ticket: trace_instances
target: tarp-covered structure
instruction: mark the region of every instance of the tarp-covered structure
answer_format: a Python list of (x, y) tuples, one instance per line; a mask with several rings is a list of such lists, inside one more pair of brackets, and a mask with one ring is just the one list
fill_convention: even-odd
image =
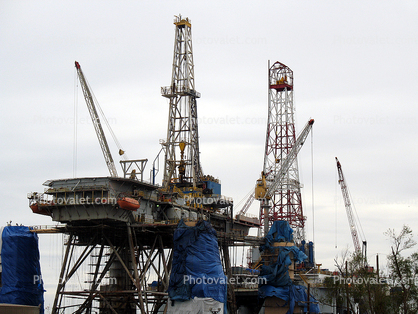
[(191, 303), (189, 300), (197, 298), (205, 299), (210, 298), (220, 303), (225, 307), (227, 303), (227, 279), (224, 273), (220, 258), (216, 232), (208, 221), (198, 221), (195, 226), (187, 226), (182, 219), (174, 233), (173, 254), (173, 258), (168, 291), (171, 306), (178, 301), (182, 302)]
[(40, 258), (38, 246), (38, 237), (36, 233), (30, 232), (29, 228), (25, 226), (8, 226), (2, 228), (0, 242), (0, 267), (1, 275), (0, 302), (1, 303), (36, 306), (40, 306), (40, 314), (45, 313), (43, 308), (44, 302), (43, 294), (44, 292), (40, 264)]
[(267, 235), (265, 238), (267, 244), (270, 244), (274, 242), (292, 242), (293, 240), (293, 229), (292, 229), (287, 221), (283, 221), (279, 220), (274, 222)]
[[(268, 252), (278, 257), (271, 260), (268, 265), (263, 265), (260, 272), (259, 297), (263, 299), (267, 297), (276, 297), (286, 301), (285, 306), (289, 306), (288, 314), (292, 314), (296, 305), (302, 306), (306, 312), (307, 308), (307, 291), (306, 287), (299, 285), (295, 285), (289, 275), (289, 267), (292, 263), (292, 259), (298, 262), (302, 262), (308, 258), (297, 246), (274, 246), (274, 242), (291, 242), (293, 239), (293, 231), (287, 221), (275, 221), (265, 238), (265, 244), (259, 248), (261, 252)], [(310, 313), (320, 313), (319, 307), (315, 299), (311, 296), (310, 301), (315, 303), (310, 303)]]
[(271, 249), (272, 253), (277, 254), (277, 257), (274, 262), (269, 265), (262, 265), (260, 273), (260, 278), (265, 279), (260, 282), (266, 282), (270, 285), (276, 287), (291, 285), (292, 281), (289, 274), (289, 267), (292, 263), (291, 254), (293, 255), (293, 259), (298, 262), (303, 262), (307, 257), (304, 253), (299, 250), (296, 246), (289, 247), (276, 247)]

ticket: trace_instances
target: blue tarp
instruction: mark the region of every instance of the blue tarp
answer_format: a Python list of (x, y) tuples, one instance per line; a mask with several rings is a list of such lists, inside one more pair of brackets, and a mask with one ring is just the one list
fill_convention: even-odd
[(267, 235), (265, 238), (267, 243), (278, 242), (285, 242), (283, 241), (289, 242), (293, 241), (293, 229), (288, 225), (290, 224), (286, 221), (280, 221), (280, 220), (274, 222)]
[(0, 303), (37, 306), (41, 305), (41, 314), (44, 313), (43, 304), (44, 304), (43, 293), (44, 292), (39, 259), (40, 259), (38, 247), (38, 238), (37, 234), (30, 232), (28, 227), (22, 226), (8, 226), (3, 228), (2, 237), (1, 257), (2, 273), (2, 286), (0, 290)]
[(290, 247), (280, 247), (270, 248), (269, 251), (277, 253), (277, 258), (275, 262), (267, 266), (265, 265), (262, 266), (260, 274), (260, 278), (265, 278), (266, 281), (261, 280), (260, 282), (266, 282), (266, 284), (276, 287), (283, 286), (287, 286), (292, 284), (289, 274), (288, 269), (292, 262), (290, 257), (290, 253), (293, 253), (293, 259), (298, 262), (302, 262), (308, 257), (295, 246)]
[[(274, 287), (270, 285), (264, 285), (259, 288), (259, 298), (273, 297), (277, 297), (287, 302), (286, 303), (285, 306), (289, 305), (289, 311), (286, 313), (293, 313), (295, 305), (303, 308), (305, 313), (307, 310), (307, 302), (308, 300), (307, 295), (307, 291), (306, 287), (299, 285), (292, 285), (287, 286), (283, 287)], [(310, 313), (320, 313), (319, 305), (317, 304), (317, 300), (311, 296), (309, 301), (314, 303), (310, 303)]]
[[(286, 306), (289, 305), (289, 311), (286, 313), (292, 313), (296, 304), (307, 310), (307, 304), (302, 302), (307, 302), (307, 296), (306, 287), (298, 285), (294, 285), (290, 278), (288, 269), (292, 262), (289, 253), (293, 253), (293, 259), (298, 262), (302, 262), (307, 259), (307, 255), (295, 246), (273, 246), (273, 242), (289, 242), (293, 241), (293, 230), (286, 221), (275, 221), (265, 238), (265, 245), (260, 246), (260, 252), (267, 251), (271, 253), (277, 254), (277, 259), (268, 265), (263, 265), (260, 273), (260, 277), (266, 280), (259, 280), (259, 297), (263, 299), (267, 297), (276, 297), (286, 301)], [(319, 313), (319, 308), (318, 304), (310, 304), (311, 313)], [(310, 301), (316, 302), (316, 300), (311, 296)]]
[(226, 305), (227, 301), (227, 279), (224, 273), (220, 258), (216, 233), (208, 221), (199, 221), (195, 227), (188, 227), (181, 219), (174, 233), (174, 240), (173, 259), (168, 291), (169, 296), (172, 301), (185, 301), (195, 297), (206, 298), (212, 298)]

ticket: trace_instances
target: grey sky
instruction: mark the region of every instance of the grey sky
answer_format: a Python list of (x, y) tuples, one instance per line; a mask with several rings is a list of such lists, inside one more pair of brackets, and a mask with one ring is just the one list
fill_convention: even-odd
[[(413, 1), (392, 2), (388, 1), (228, 1), (153, 1), (2, 1), (0, 5), (1, 75), (0, 79), (1, 115), (1, 193), (3, 204), (0, 220), (3, 225), (9, 220), (27, 225), (51, 225), (50, 218), (31, 214), (25, 194), (32, 191), (43, 191), (42, 183), (47, 180), (76, 176), (107, 176), (107, 170), (80, 88), (76, 89), (75, 60), (79, 62), (116, 135), (130, 158), (149, 158), (146, 172), (160, 148), (158, 140), (166, 137), (168, 102), (160, 93), (160, 87), (170, 84), (174, 37), (173, 15), (181, 14), (191, 19), (192, 26), (196, 89), (203, 95), (198, 102), (201, 160), (204, 172), (222, 180), (222, 194), (233, 197), (236, 204), (251, 190), (262, 169), (267, 113), (267, 60), (283, 62), (294, 71), (297, 131), (311, 118), (315, 119), (313, 134), (313, 175), (312, 179), (311, 136), (300, 153), (299, 160), (308, 238), (315, 239), (316, 261), (333, 270), (333, 258), (348, 246), (353, 247), (337, 178), (335, 156), (339, 158), (368, 242), (369, 257), (373, 265), (376, 254), (389, 254), (389, 243), (383, 234), (388, 228), (400, 229), (405, 222), (418, 232), (418, 199), (416, 189), (418, 185), (417, 141), (418, 5)], [(78, 107), (77, 168), (73, 170), (74, 124), (74, 105)], [(313, 236), (312, 181), (314, 194), (315, 233)], [(46, 247), (53, 241), (41, 235), (41, 245)], [(118, 151), (113, 144), (112, 151), (115, 157)], [(251, 211), (255, 215), (258, 207), (254, 205)], [(43, 265), (44, 272), (52, 265)]]

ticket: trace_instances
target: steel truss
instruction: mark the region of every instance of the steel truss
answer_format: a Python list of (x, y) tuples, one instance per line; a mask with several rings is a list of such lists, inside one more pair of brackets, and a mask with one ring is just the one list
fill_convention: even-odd
[[(108, 314), (143, 313), (150, 314), (165, 313), (168, 299), (168, 290), (173, 254), (173, 237), (175, 226), (164, 228), (147, 227), (127, 224), (116, 227), (103, 226), (63, 227), (56, 231), (65, 233), (66, 241), (59, 281), (57, 287), (52, 310), (52, 314), (65, 313), (82, 313), (89, 314), (93, 313)], [(261, 238), (237, 235), (233, 233), (218, 232), (218, 239), (220, 256), (224, 271), (228, 278), (232, 278), (237, 275), (232, 271), (231, 255), (236, 248), (251, 245), (259, 245), (263, 242)], [(251, 306), (258, 303), (257, 288), (243, 289), (230, 282), (227, 289), (228, 297), (228, 313), (236, 314), (238, 306), (244, 304)]]
[[(188, 18), (184, 19), (180, 16), (175, 18), (175, 41), (171, 85), (167, 87), (162, 87), (162, 95), (170, 99), (167, 135), (167, 139), (164, 145), (166, 146), (163, 185), (165, 188), (171, 183), (191, 183), (195, 188), (197, 183), (203, 175), (200, 164), (197, 111), (196, 99), (201, 95), (195, 90), (194, 75), (194, 68), (192, 48), (191, 24)], [(185, 148), (181, 149), (181, 143), (185, 143)]]
[[(142, 313), (156, 314), (161, 307), (166, 304), (172, 257), (171, 243), (166, 233), (159, 233), (150, 237), (150, 233), (127, 223), (125, 227), (101, 227), (92, 229), (91, 227), (80, 227), (68, 233), (65, 245), (65, 252), (53, 306), (52, 313), (137, 313), (137, 309)], [(85, 268), (89, 268), (87, 280), (80, 283), (80, 274), (85, 275)], [(152, 281), (157, 283), (152, 285)], [(80, 286), (76, 290), (75, 286)]]
[[(280, 167), (280, 161), (284, 159), (290, 152), (296, 140), (297, 135), (295, 129), (293, 98), (293, 71), (285, 65), (279, 62), (275, 62), (269, 69), (268, 118), (265, 149), (264, 164), (263, 169), (267, 182), (273, 182)], [(303, 214), (297, 158), (295, 160), (283, 180), (281, 185), (274, 193), (271, 200), (271, 206), (269, 212), (269, 229), (275, 220), (283, 220), (288, 221), (290, 225), (294, 230), (294, 240), (299, 243), (305, 239), (305, 218)], [(262, 208), (260, 208), (260, 221), (264, 223), (264, 213)]]

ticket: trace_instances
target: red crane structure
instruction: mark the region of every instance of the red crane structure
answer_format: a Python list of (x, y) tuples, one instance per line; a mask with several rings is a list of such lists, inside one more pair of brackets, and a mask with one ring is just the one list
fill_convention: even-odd
[[(294, 116), (293, 93), (293, 71), (283, 63), (277, 62), (270, 66), (269, 61), (268, 70), (268, 118), (263, 169), (263, 179), (269, 187), (269, 200), (268, 211), (266, 211), (266, 204), (261, 201), (259, 217), (265, 233), (276, 220), (283, 220), (287, 221), (294, 231), (294, 238), (297, 243), (301, 243), (305, 238), (305, 222), (306, 218), (303, 214), (297, 155), (292, 156), (293, 149), (297, 141)], [(255, 193), (251, 193), (239, 213), (239, 215), (244, 215), (250, 207), (255, 198)], [(283, 168), (283, 164), (286, 159), (291, 161), (286, 167), (286, 173), (282, 174)], [(280, 176), (279, 184), (274, 184)]]

